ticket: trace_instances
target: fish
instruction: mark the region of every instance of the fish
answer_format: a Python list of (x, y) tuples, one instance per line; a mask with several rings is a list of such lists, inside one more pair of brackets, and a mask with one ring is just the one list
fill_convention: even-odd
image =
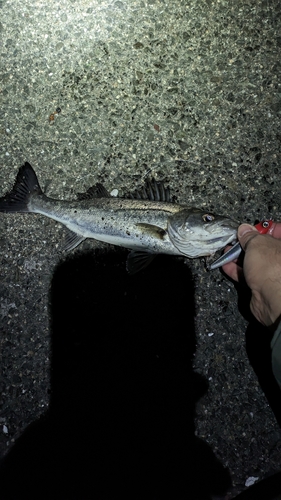
[(0, 198), (0, 212), (9, 213), (35, 213), (43, 215), (61, 223), (67, 228), (64, 250), (71, 251), (87, 238), (92, 238), (96, 240), (118, 246), (124, 247), (130, 251), (126, 266), (129, 273), (134, 274), (147, 266), (157, 254), (166, 254), (191, 258), (204, 257), (212, 255), (237, 239), (238, 222), (226, 216), (221, 216), (196, 208), (181, 204), (171, 202), (169, 189), (164, 187), (163, 182), (148, 181), (142, 190), (125, 198), (113, 197), (102, 184), (98, 183), (90, 188), (84, 193), (78, 194), (77, 199), (73, 201), (54, 199), (45, 195), (40, 186), (36, 173), (29, 163), (25, 162), (19, 169), (14, 186), (10, 192)]

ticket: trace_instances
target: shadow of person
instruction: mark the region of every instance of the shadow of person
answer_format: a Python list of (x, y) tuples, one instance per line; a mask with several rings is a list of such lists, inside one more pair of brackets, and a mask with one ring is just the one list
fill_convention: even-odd
[(181, 260), (160, 256), (148, 268), (134, 276), (129, 276), (124, 269), (124, 252), (114, 251), (107, 254), (101, 253), (76, 255), (58, 266), (53, 277), (51, 291), (51, 325), (52, 339), (51, 398), (49, 410), (46, 415), (30, 426), (17, 441), (1, 465), (0, 474), (2, 497), (9, 500), (20, 499), (113, 499), (118, 497), (134, 499), (185, 498), (208, 500), (212, 493), (223, 493), (230, 485), (229, 472), (219, 463), (208, 445), (194, 436), (194, 414), (196, 401), (207, 391), (206, 380), (192, 371), (192, 360), (195, 350), (194, 315), (194, 288), (190, 271)]

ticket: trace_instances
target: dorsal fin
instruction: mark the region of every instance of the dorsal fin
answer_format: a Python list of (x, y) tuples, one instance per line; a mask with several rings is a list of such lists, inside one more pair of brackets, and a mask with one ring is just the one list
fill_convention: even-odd
[(88, 189), (85, 193), (77, 193), (77, 198), (79, 201), (94, 198), (101, 198), (110, 197), (110, 193), (107, 190), (101, 183), (98, 183)]
[[(173, 202), (170, 195), (170, 191), (169, 187), (165, 187), (163, 181), (156, 181), (153, 177), (151, 181), (147, 181), (145, 185), (142, 189), (137, 190), (132, 193), (125, 195), (125, 198), (136, 199), (165, 202)], [(93, 186), (89, 188), (86, 192), (82, 193), (77, 193), (77, 198), (79, 201), (94, 198), (98, 198), (111, 197), (110, 193), (107, 190), (101, 183), (98, 183)]]
[(143, 188), (132, 193), (128, 196), (132, 199), (139, 199), (155, 201), (167, 202), (171, 202), (170, 191), (169, 187), (165, 188), (163, 181), (157, 181), (153, 178), (151, 181), (147, 181)]

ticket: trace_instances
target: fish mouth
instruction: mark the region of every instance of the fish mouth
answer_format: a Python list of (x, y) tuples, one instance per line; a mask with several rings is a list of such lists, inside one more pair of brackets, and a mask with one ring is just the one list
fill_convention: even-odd
[(215, 243), (220, 242), (223, 246), (224, 242), (225, 244), (230, 243), (237, 240), (236, 235), (232, 234), (234, 235), (219, 236), (214, 238), (208, 239), (210, 240), (205, 241), (206, 244), (211, 245)]

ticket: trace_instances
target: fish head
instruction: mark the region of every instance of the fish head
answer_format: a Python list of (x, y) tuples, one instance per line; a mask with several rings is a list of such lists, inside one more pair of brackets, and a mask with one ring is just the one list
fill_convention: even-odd
[(169, 218), (168, 225), (168, 233), (171, 241), (179, 251), (188, 257), (193, 258), (212, 255), (216, 252), (237, 239), (237, 230), (240, 223), (226, 216), (222, 216), (194, 208), (185, 208), (173, 215)]

